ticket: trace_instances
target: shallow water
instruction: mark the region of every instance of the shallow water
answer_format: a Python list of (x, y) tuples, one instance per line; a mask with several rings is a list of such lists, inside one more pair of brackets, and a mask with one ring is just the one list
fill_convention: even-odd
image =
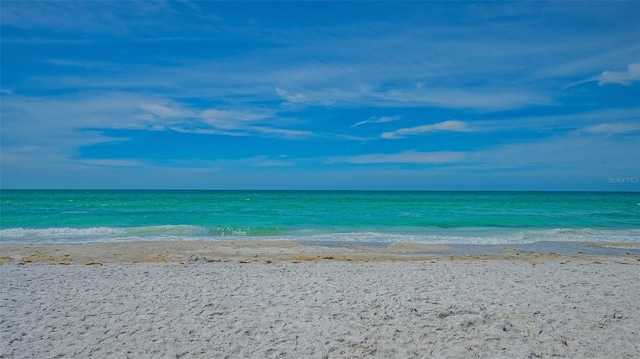
[(408, 242), (458, 244), (519, 244), (545, 241), (594, 242), (640, 242), (640, 193), (566, 192), (427, 192), (395, 191), (79, 191), (56, 191), (12, 190), (1, 192), (0, 238), (4, 242), (78, 243), (161, 240), (296, 240), (320, 242), (357, 242), (380, 243)]

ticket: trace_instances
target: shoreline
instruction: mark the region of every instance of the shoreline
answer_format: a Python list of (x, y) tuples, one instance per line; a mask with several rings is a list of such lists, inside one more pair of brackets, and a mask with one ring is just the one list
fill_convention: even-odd
[(58, 244), (6, 243), (0, 244), (0, 264), (46, 263), (51, 264), (68, 264), (143, 263), (164, 262), (183, 263), (196, 261), (221, 262), (226, 261), (249, 262), (302, 261), (331, 260), (352, 261), (427, 261), (443, 259), (494, 259), (529, 260), (545, 258), (562, 258), (585, 259), (604, 257), (611, 257), (640, 263), (640, 243), (619, 242), (552, 242), (546, 241), (514, 245), (492, 245), (397, 243), (365, 242), (317, 242), (300, 240), (293, 241), (155, 241), (119, 242), (88, 244)]

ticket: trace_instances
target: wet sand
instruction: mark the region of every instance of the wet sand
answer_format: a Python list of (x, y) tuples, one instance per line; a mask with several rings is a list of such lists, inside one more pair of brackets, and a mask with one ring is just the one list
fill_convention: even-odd
[(408, 261), (414, 260), (421, 261), (439, 259), (519, 259), (554, 258), (561, 256), (576, 258), (588, 258), (600, 256), (611, 256), (623, 258), (640, 258), (640, 243), (580, 243), (544, 242), (516, 245), (453, 245), (406, 243), (348, 242), (266, 241), (152, 241), (148, 242), (130, 242), (91, 244), (0, 244), (0, 263), (98, 264), (115, 263), (171, 262), (182, 263), (196, 260), (257, 262), (330, 259), (349, 261), (374, 261), (385, 260)]

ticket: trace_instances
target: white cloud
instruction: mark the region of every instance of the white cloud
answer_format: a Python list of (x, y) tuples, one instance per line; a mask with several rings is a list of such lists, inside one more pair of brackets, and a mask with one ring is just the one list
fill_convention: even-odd
[(471, 109), (483, 111), (504, 110), (517, 108), (525, 106), (549, 103), (549, 98), (541, 95), (514, 90), (510, 90), (491, 88), (461, 90), (438, 87), (433, 87), (428, 89), (399, 89), (373, 93), (369, 95), (375, 99), (372, 103), (380, 102), (378, 103), (394, 106), (410, 106), (433, 107), (464, 109)]
[(355, 127), (367, 124), (392, 122), (398, 120), (402, 117), (397, 115), (398, 116), (387, 116), (377, 117), (373, 116), (369, 117), (369, 119), (355, 123), (355, 124), (351, 125), (351, 127)]
[(306, 101), (307, 99), (305, 95), (300, 93), (293, 93), (295, 94), (289, 93), (289, 92), (277, 87), (276, 90), (275, 88), (277, 94), (281, 97), (290, 102), (297, 103), (307, 102)]
[[(549, 64), (545, 63), (532, 73), (533, 77), (539, 79), (583, 77), (602, 70), (602, 68), (614, 67), (621, 63), (625, 63), (631, 59), (637, 58), (640, 53), (640, 44), (632, 42), (628, 46), (616, 47), (603, 51), (592, 52), (593, 44), (591, 37), (587, 40), (580, 44), (573, 43), (571, 47), (567, 47), (567, 42), (560, 43), (554, 52), (560, 52), (571, 51), (573, 55)], [(610, 38), (600, 40), (602, 43), (606, 42), (610, 42)], [(574, 84), (588, 82), (588, 80), (579, 82)]]
[(327, 105), (385, 107), (434, 107), (460, 109), (469, 109), (483, 111), (492, 111), (519, 108), (525, 106), (549, 103), (549, 98), (542, 95), (515, 90), (511, 90), (488, 88), (473, 90), (461, 90), (441, 87), (419, 88), (413, 86), (401, 87), (389, 90), (376, 90), (366, 86), (358, 86), (354, 88), (345, 85), (345, 87), (324, 87), (320, 89), (310, 86), (292, 93), (278, 88), (276, 92), (282, 98), (292, 103), (311, 105)]
[(640, 122), (620, 122), (616, 123), (603, 123), (587, 127), (584, 131), (588, 133), (595, 134), (605, 134), (609, 135), (618, 134), (628, 133), (640, 131)]
[[(327, 158), (326, 162), (330, 164), (340, 163), (363, 164), (423, 164), (446, 165), (447, 170), (462, 173), (470, 176), (487, 171), (546, 171), (575, 172), (575, 181), (582, 181), (581, 175), (589, 174), (590, 177), (605, 181), (607, 176), (612, 176), (616, 173), (624, 173), (635, 176), (640, 170), (640, 156), (637, 137), (624, 139), (607, 137), (569, 135), (564, 137), (556, 137), (539, 140), (508, 144), (471, 151), (454, 151), (426, 152), (414, 151), (386, 154), (368, 154)], [(557, 181), (570, 181), (570, 179), (562, 178)]]
[(33, 97), (19, 95), (3, 98), (1, 106), (3, 139), (11, 139), (11, 141), (3, 141), (3, 151), (18, 150), (22, 148), (37, 148), (43, 153), (49, 153), (54, 152), (70, 156), (74, 154), (78, 148), (87, 145), (112, 141), (114, 139), (103, 135), (92, 129), (125, 128), (147, 128), (151, 122), (139, 108), (139, 103), (154, 102), (149, 98), (145, 98), (139, 95), (115, 93), (104, 93), (100, 96), (87, 97), (83, 96)]
[(51, 59), (43, 61), (48, 64), (65, 67), (74, 67), (83, 69), (94, 70), (109, 70), (120, 69), (124, 66), (115, 63), (103, 61), (85, 61), (61, 59)]
[(285, 160), (281, 158), (282, 159), (274, 159), (270, 156), (266, 155), (256, 156), (243, 160), (238, 161), (241, 162), (245, 162), (252, 166), (263, 167), (286, 167), (293, 166), (295, 163), (292, 161)]
[(285, 120), (277, 119), (270, 110), (234, 109), (198, 109), (181, 102), (156, 96), (126, 93), (103, 93), (99, 94), (49, 97), (3, 96), (0, 111), (2, 119), (2, 162), (4, 167), (9, 163), (20, 163), (42, 166), (42, 161), (46, 158), (47, 163), (68, 166), (74, 164), (114, 166), (134, 166), (134, 162), (119, 162), (115, 160), (97, 160), (90, 162), (78, 158), (79, 149), (97, 144), (130, 141), (132, 138), (112, 137), (103, 133), (107, 130), (151, 130), (158, 131), (171, 130), (183, 132), (232, 136), (248, 136), (299, 139), (314, 136), (310, 131), (290, 128)]
[(141, 109), (161, 118), (182, 118), (189, 117), (193, 116), (193, 112), (185, 109), (179, 108), (173, 108), (168, 106), (155, 103), (143, 103), (139, 105)]
[(460, 152), (423, 152), (410, 151), (406, 152), (389, 154), (374, 154), (336, 157), (330, 158), (327, 162), (331, 164), (336, 163), (367, 164), (392, 163), (405, 163), (428, 164), (439, 164), (459, 162), (464, 159), (464, 153)]
[[(465, 170), (518, 170), (522, 171), (537, 170), (552, 172), (557, 170), (566, 172), (573, 176), (573, 180), (578, 184), (582, 181), (585, 174), (597, 178), (604, 182), (607, 176), (611, 176), (615, 173), (627, 173), (632, 176), (640, 172), (640, 156), (637, 138), (619, 138), (595, 136), (581, 136), (569, 135), (519, 143), (513, 143), (466, 153), (465, 163), (459, 168)], [(558, 178), (558, 182), (570, 180), (565, 178)]]
[(198, 116), (206, 123), (220, 129), (240, 129), (246, 126), (247, 123), (261, 121), (271, 118), (274, 115), (270, 112), (262, 112), (251, 110), (229, 110), (209, 109), (204, 111)]
[(149, 165), (142, 161), (129, 160), (113, 159), (91, 159), (89, 160), (80, 160), (75, 162), (82, 165), (96, 166), (101, 167), (141, 167)]
[(574, 82), (566, 86), (565, 88), (569, 88), (586, 83), (597, 82), (601, 86), (611, 84), (615, 84), (627, 86), (635, 82), (640, 81), (640, 63), (632, 63), (627, 66), (626, 71), (604, 71), (598, 75), (591, 77), (587, 79)]
[(294, 130), (277, 128), (273, 128), (262, 126), (252, 126), (247, 129), (253, 131), (258, 134), (268, 135), (272, 135), (276, 137), (295, 138), (305, 138), (315, 136), (313, 132), (302, 130)]
[(605, 71), (591, 79), (594, 81), (597, 81), (599, 85), (613, 84), (628, 85), (632, 83), (640, 80), (640, 63), (632, 63), (634, 64), (629, 64), (626, 71)]
[(381, 135), (383, 138), (390, 139), (399, 139), (407, 136), (421, 134), (431, 132), (443, 131), (458, 132), (464, 132), (469, 131), (468, 127), (465, 122), (453, 120), (448, 120), (450, 121), (446, 121), (434, 124), (424, 125), (408, 128), (403, 128), (390, 132), (386, 132)]
[(636, 107), (634, 108), (607, 108), (585, 112), (577, 112), (559, 115), (554, 115), (515, 117), (499, 120), (480, 120), (474, 121), (474, 126), (481, 128), (485, 131), (512, 131), (516, 130), (525, 131), (545, 132), (550, 133), (558, 131), (583, 131), (585, 127), (614, 122), (619, 123), (640, 123), (640, 108)]
[[(154, 26), (165, 26), (171, 28), (179, 26), (188, 26), (188, 24), (180, 24), (176, 3), (163, 0), (155, 1), (127, 1), (123, 2), (105, 1), (3, 1), (0, 15), (3, 26), (7, 26), (24, 29), (44, 29), (59, 32), (82, 32), (109, 33), (121, 35), (137, 29), (144, 30)], [(191, 14), (197, 16), (201, 15), (199, 9), (191, 6), (181, 6), (182, 9)], [(209, 15), (208, 20), (216, 20), (215, 16)]]

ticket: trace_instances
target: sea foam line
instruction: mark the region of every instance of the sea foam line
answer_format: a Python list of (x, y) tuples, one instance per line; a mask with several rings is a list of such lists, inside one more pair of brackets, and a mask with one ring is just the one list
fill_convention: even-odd
[(485, 228), (459, 228), (455, 230), (432, 232), (406, 232), (402, 233), (381, 231), (356, 231), (324, 232), (317, 230), (299, 230), (284, 234), (257, 236), (241, 231), (233, 231), (220, 233), (219, 229), (214, 230), (192, 225), (160, 225), (122, 228), (106, 227), (74, 228), (69, 227), (36, 229), (32, 228), (10, 228), (0, 230), (0, 239), (6, 242), (23, 242), (27, 240), (43, 243), (52, 242), (82, 243), (162, 240), (171, 241), (178, 240), (207, 241), (224, 239), (229, 234), (235, 239), (250, 241), (254, 240), (267, 241), (278, 240), (293, 241), (298, 240), (313, 241), (366, 242), (394, 243), (399, 242), (443, 244), (479, 244), (483, 245), (502, 244), (519, 244), (546, 241), (575, 242), (640, 242), (640, 229), (615, 230), (562, 228), (541, 230), (538, 229), (494, 232)]
[(107, 236), (125, 236), (129, 235), (134, 236), (188, 236), (207, 235), (208, 231), (206, 228), (188, 225), (162, 225), (158, 226), (146, 226), (118, 228), (102, 226), (100, 227), (78, 228), (68, 227), (59, 227), (38, 229), (32, 228), (11, 228), (0, 230), (0, 238), (47, 237), (84, 237)]
[(19, 227), (21, 228), (11, 228), (0, 230), (0, 238), (10, 238), (33, 237), (67, 237), (84, 236), (107, 235), (122, 235), (126, 233), (122, 228), (102, 227), (78, 228), (67, 227), (37, 229)]

